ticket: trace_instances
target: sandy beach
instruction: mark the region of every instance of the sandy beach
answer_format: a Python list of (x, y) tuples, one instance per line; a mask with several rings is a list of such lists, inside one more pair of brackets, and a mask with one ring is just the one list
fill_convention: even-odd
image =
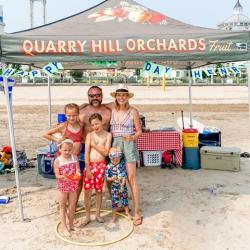
[[(112, 245), (102, 247), (102, 249), (159, 249), (188, 250), (239, 250), (249, 249), (250, 205), (250, 158), (241, 158), (241, 172), (206, 170), (202, 169), (193, 171), (180, 168), (172, 169), (162, 169), (158, 167), (144, 167), (138, 168), (138, 177), (141, 193), (141, 200), (144, 219), (142, 225), (135, 228), (132, 234), (127, 238)], [(58, 207), (55, 184), (55, 180), (44, 178), (38, 174), (37, 168), (28, 168), (20, 172), (20, 179), (24, 210), (25, 223), (19, 222), (19, 213), (18, 209), (14, 174), (8, 174), (0, 175), (0, 195), (7, 195), (11, 197), (11, 202), (6, 205), (0, 205), (0, 220), (3, 230), (0, 236), (0, 249), (36, 250), (65, 249), (97, 249), (97, 247), (82, 247), (69, 244), (56, 237), (55, 226), (58, 220)], [(242, 152), (250, 152), (250, 122), (248, 110), (248, 89), (244, 86), (218, 86), (200, 87), (196, 86), (192, 88), (193, 110), (193, 118), (205, 125), (219, 128), (222, 134), (222, 146), (240, 147)], [(36, 150), (48, 143), (42, 138), (42, 134), (48, 127), (48, 90), (46, 86), (28, 87), (18, 87), (13, 90), (13, 112), (16, 144), (18, 150), (25, 150), (29, 158), (36, 157)], [(158, 129), (163, 126), (173, 126), (180, 131), (176, 123), (177, 118), (181, 116), (181, 110), (185, 110), (183, 115), (188, 116), (188, 87), (168, 87), (165, 93), (161, 87), (131, 86), (129, 90), (135, 93), (135, 97), (131, 100), (131, 104), (137, 107), (146, 119), (146, 127), (152, 129)], [(86, 103), (88, 86), (53, 86), (51, 90), (52, 96), (52, 122), (56, 123), (56, 113), (62, 113), (64, 104), (71, 102), (79, 104)], [(118, 228), (110, 229), (108, 221), (103, 228), (93, 222), (87, 228), (76, 235), (77, 240), (92, 242), (100, 240), (110, 240), (114, 237), (119, 237), (119, 233), (127, 233), (129, 224), (125, 219), (119, 219)], [(5, 103), (5, 96), (0, 91), (0, 146), (9, 145), (8, 127)], [(114, 90), (115, 86), (104, 86), (104, 103), (112, 101), (109, 93)], [(108, 193), (104, 193), (103, 208), (110, 209), (110, 201)], [(84, 204), (81, 197), (80, 204)]]

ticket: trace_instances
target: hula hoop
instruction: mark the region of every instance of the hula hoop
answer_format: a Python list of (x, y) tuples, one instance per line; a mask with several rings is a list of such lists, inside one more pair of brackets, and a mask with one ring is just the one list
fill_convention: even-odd
[[(110, 241), (105, 242), (89, 243), (84, 243), (76, 241), (72, 241), (63, 237), (59, 232), (59, 227), (61, 223), (62, 222), (58, 222), (55, 228), (56, 236), (62, 240), (66, 242), (74, 245), (83, 246), (102, 246), (116, 243), (120, 241), (121, 241), (126, 238), (132, 233), (134, 229), (134, 225), (132, 220), (130, 220), (130, 227), (129, 232), (122, 236), (118, 239)], [(123, 214), (117, 212), (116, 214), (122, 217), (127, 218), (127, 216)], [(111, 210), (99, 210), (102, 212), (108, 212), (108, 214), (112, 212)], [(85, 213), (86, 211), (84, 210), (83, 211), (79, 211), (75, 214)], [(92, 209), (91, 212), (95, 212), (96, 211)]]

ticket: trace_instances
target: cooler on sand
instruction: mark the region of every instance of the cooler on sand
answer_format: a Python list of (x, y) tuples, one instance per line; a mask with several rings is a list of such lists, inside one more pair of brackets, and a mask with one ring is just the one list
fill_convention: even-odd
[(183, 129), (182, 134), (183, 143), (183, 147), (188, 148), (194, 148), (198, 147), (198, 130), (196, 129), (190, 128), (186, 128), (188, 129)]
[(200, 149), (201, 163), (201, 168), (205, 169), (224, 170), (235, 171), (239, 171), (240, 169), (240, 151), (242, 151), (238, 148), (230, 147), (221, 147), (205, 146)]
[(189, 169), (196, 170), (200, 168), (199, 155), (199, 149), (198, 147), (196, 148), (183, 148), (183, 166), (181, 166), (185, 169)]
[(38, 149), (37, 152), (37, 163), (38, 173), (44, 177), (47, 178), (55, 178), (55, 175), (53, 169), (53, 163), (55, 158), (55, 154), (50, 153), (50, 149), (48, 145), (47, 147), (43, 147)]

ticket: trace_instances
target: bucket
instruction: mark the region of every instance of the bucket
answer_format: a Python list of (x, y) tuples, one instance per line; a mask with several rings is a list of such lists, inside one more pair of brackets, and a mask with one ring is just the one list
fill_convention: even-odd
[(195, 148), (183, 148), (183, 168), (186, 169), (191, 169), (196, 170), (200, 168), (199, 153), (199, 148), (197, 147)]
[(183, 141), (183, 147), (187, 148), (192, 147), (190, 148), (194, 148), (198, 147), (198, 131), (197, 129), (193, 129), (189, 128), (190, 129), (183, 129), (182, 137)]
[(66, 121), (67, 119), (65, 115), (66, 114), (57, 114), (57, 123), (59, 124)]

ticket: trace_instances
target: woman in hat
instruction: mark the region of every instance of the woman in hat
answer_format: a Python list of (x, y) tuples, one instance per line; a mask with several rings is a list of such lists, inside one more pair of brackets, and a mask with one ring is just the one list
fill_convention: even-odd
[(113, 136), (113, 140), (112, 147), (120, 147), (123, 153), (126, 164), (126, 169), (129, 183), (132, 193), (133, 200), (134, 204), (135, 213), (134, 220), (134, 224), (138, 225), (142, 224), (142, 219), (140, 205), (140, 194), (138, 184), (136, 178), (136, 163), (139, 159), (139, 154), (136, 145), (135, 141), (141, 136), (142, 132), (140, 119), (138, 110), (130, 106), (128, 100), (134, 96), (134, 93), (129, 92), (127, 84), (118, 84), (116, 91), (111, 93), (111, 96), (115, 98), (114, 107), (112, 110), (110, 125), (110, 130)]

